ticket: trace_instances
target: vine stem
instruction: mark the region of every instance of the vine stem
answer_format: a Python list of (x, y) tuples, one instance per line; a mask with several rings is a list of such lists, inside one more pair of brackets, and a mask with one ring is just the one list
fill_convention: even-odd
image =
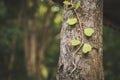
[[(80, 50), (83, 44), (83, 38), (84, 40), (83, 33), (83, 26), (82, 28), (81, 23), (79, 17), (79, 16), (76, 10), (75, 9), (73, 10), (77, 18), (78, 22), (81, 32), (81, 44), (75, 51), (72, 56), (72, 63), (74, 67), (71, 72), (71, 74), (74, 72), (77, 67), (75, 63), (75, 57), (76, 53)], [(72, 0), (71, 0), (71, 4), (72, 2)], [(72, 6), (73, 6), (73, 5), (72, 4)]]
[(83, 44), (83, 41), (81, 44), (77, 49), (77, 51), (76, 49), (72, 56), (72, 63), (74, 67), (71, 72), (72, 74), (74, 72), (77, 67), (76, 66), (75, 61), (75, 57), (76, 53), (80, 50)]

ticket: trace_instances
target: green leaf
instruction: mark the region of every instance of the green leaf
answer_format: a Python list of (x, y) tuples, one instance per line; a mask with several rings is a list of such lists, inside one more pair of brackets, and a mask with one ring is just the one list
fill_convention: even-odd
[(91, 45), (86, 43), (85, 43), (82, 48), (82, 52), (85, 54), (91, 51), (92, 49)]
[(76, 11), (80, 6), (80, 1), (78, 1), (75, 7)]
[(72, 46), (75, 46), (80, 45), (81, 42), (78, 40), (71, 40), (70, 42)]
[(67, 1), (62, 2), (66, 5), (71, 5), (71, 2)]
[(69, 25), (73, 25), (77, 23), (77, 19), (75, 18), (69, 18), (66, 23)]
[(89, 37), (93, 35), (94, 31), (95, 30), (91, 28), (88, 28), (84, 29), (84, 34)]

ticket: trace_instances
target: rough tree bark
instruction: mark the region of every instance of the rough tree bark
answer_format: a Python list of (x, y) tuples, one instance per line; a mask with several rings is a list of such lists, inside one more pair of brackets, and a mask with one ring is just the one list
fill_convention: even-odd
[[(104, 80), (103, 72), (102, 59), (103, 54), (102, 53), (102, 46), (103, 48), (102, 41), (102, 35), (103, 17), (103, 12), (102, 8), (103, 2), (102, 0), (72, 0), (72, 4), (74, 5), (79, 1), (81, 2), (81, 6), (77, 11), (78, 14), (76, 15), (76, 13), (72, 10), (67, 10), (68, 8), (69, 7), (64, 5), (63, 16), (63, 22), (61, 32), (61, 39), (60, 50), (60, 54), (58, 66), (57, 75), (57, 80)], [(80, 46), (73, 47), (70, 45), (70, 41), (74, 39), (80, 40), (82, 40), (84, 45), (84, 43), (88, 43), (93, 47), (91, 51), (87, 54), (83, 54), (80, 48), (75, 55), (74, 54), (74, 53), (78, 48)], [(74, 25), (75, 26), (70, 26), (67, 24), (66, 23), (67, 19), (72, 17), (76, 17), (77, 16), (79, 16), (79, 23)], [(88, 38), (84, 35), (83, 31), (85, 28), (89, 28), (89, 27), (94, 29), (95, 31), (95, 33), (91, 36), (93, 37)], [(73, 70), (75, 66), (76, 66), (75, 70)], [(73, 55), (74, 55), (74, 59), (73, 60)], [(83, 28), (81, 31), (81, 27)], [(80, 22), (81, 26), (79, 24)], [(81, 36), (82, 34), (83, 36), (83, 37)], [(72, 63), (74, 62), (75, 64)]]

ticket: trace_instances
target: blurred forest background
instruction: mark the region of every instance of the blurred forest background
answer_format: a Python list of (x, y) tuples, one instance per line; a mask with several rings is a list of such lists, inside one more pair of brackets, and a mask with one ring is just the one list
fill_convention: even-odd
[[(60, 30), (62, 26), (62, 7), (59, 5), (52, 2), (52, 0), (0, 0), (0, 80), (56, 80), (56, 72), (59, 55)], [(103, 59), (104, 66), (105, 80), (120, 80), (120, 61), (119, 63), (120, 57), (120, 32), (108, 27), (109, 26), (104, 26), (103, 32), (104, 32), (103, 38), (104, 46), (104, 61)]]

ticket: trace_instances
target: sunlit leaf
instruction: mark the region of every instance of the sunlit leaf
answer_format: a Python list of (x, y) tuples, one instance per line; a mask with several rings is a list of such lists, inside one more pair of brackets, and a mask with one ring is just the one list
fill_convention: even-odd
[(80, 45), (81, 42), (78, 40), (72, 40), (70, 41), (72, 46), (75, 46)]
[(69, 18), (67, 21), (68, 26), (69, 25), (73, 25), (77, 23), (77, 19), (75, 18)]
[(85, 54), (91, 51), (92, 49), (91, 45), (86, 43), (85, 43), (82, 48), (82, 52)]
[(78, 1), (75, 7), (76, 11), (80, 6), (80, 1)]
[(39, 13), (41, 17), (42, 16), (47, 12), (48, 8), (44, 5), (40, 5), (39, 9)]
[(84, 34), (89, 37), (93, 35), (94, 31), (95, 30), (91, 28), (88, 28), (84, 29)]
[(47, 78), (48, 74), (48, 72), (47, 68), (43, 65), (42, 66), (41, 72), (44, 78)]
[(62, 15), (61, 14), (57, 14), (55, 18), (54, 19), (54, 23), (59, 24), (62, 22)]
[(61, 9), (57, 6), (52, 6), (51, 9), (52, 12), (57, 12)]
[(71, 2), (67, 1), (62, 2), (66, 5), (71, 5)]

